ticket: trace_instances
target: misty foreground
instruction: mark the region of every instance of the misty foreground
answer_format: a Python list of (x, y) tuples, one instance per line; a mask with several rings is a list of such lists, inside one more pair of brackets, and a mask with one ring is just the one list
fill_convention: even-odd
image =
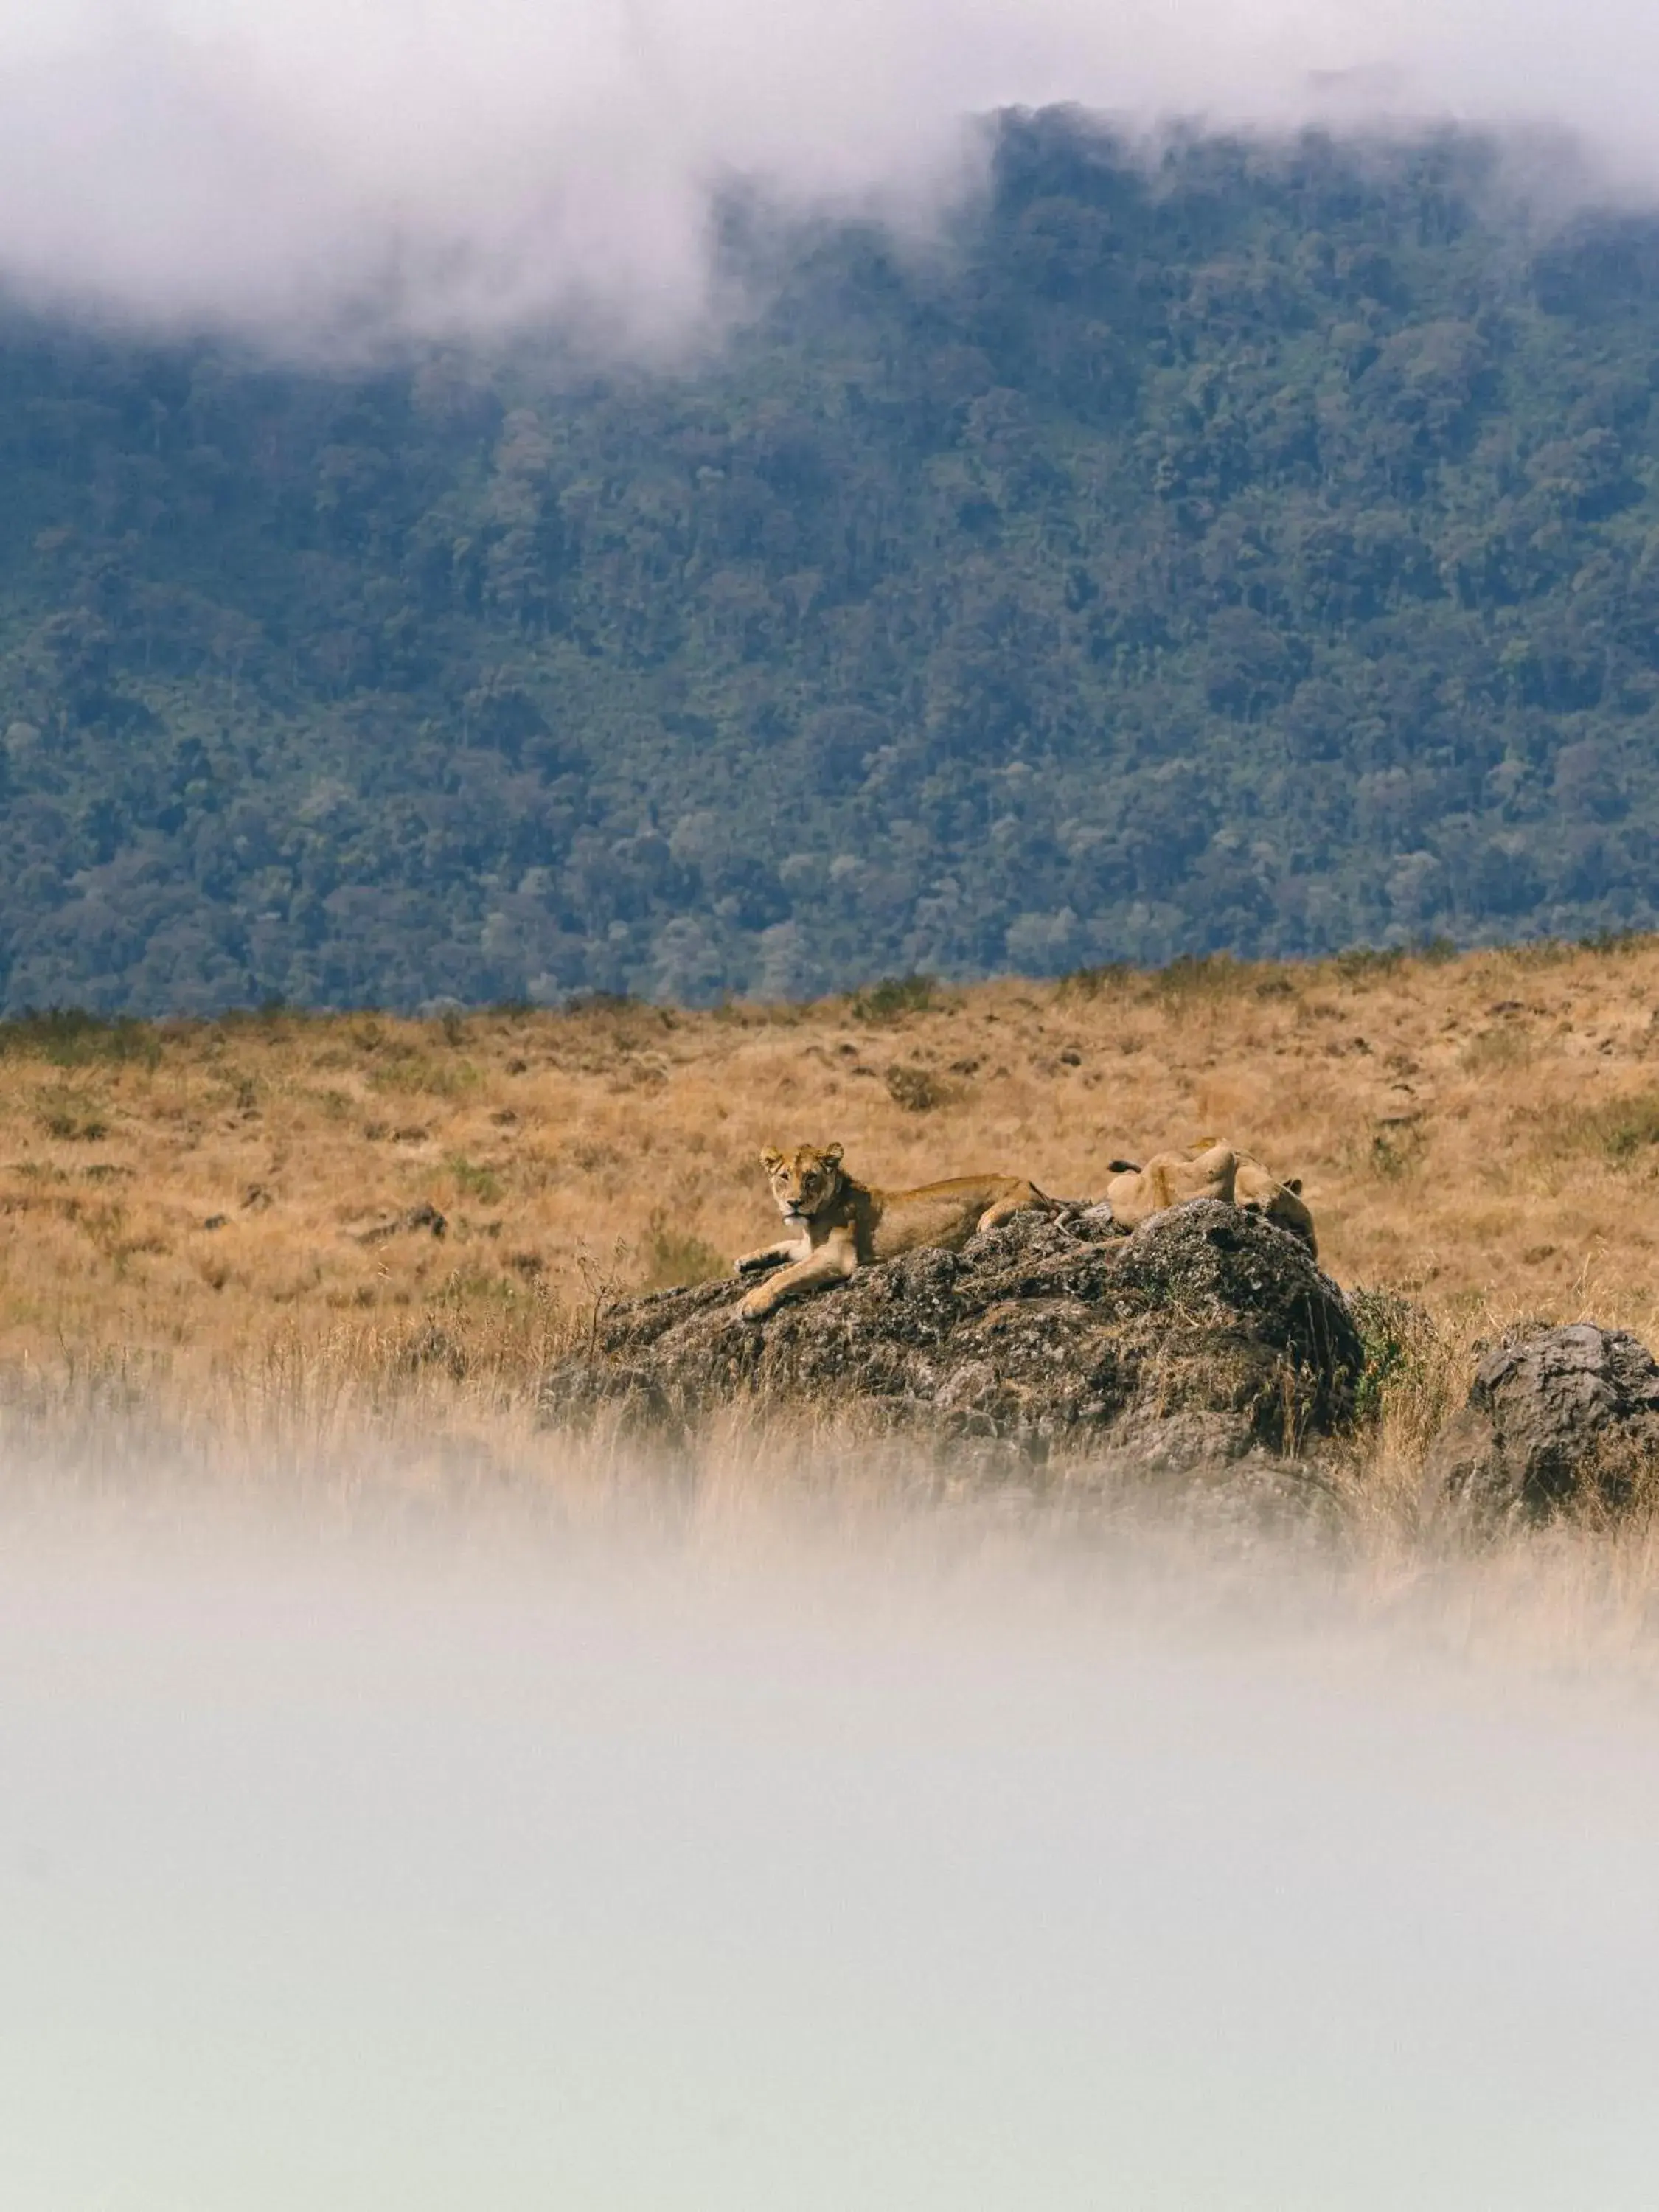
[[(1485, 1524), (1419, 1513), (1425, 1431), (1469, 1394), (1469, 1349), (1426, 1332), (1386, 1365), (1364, 1308), (1366, 1358), (1347, 1432), (1320, 1439), (1322, 1513), (1253, 1512), (1248, 1493), (1051, 1451), (1042, 1482), (986, 1479), (984, 1437), (861, 1433), (761, 1394), (714, 1403), (674, 1442), (539, 1428), (503, 1369), (405, 1337), (394, 1365), (331, 1366), (326, 1347), (225, 1371), (182, 1408), (106, 1368), (67, 1388), (0, 1370), (0, 2199), (40, 2212), (286, 2212), (295, 2203), (658, 2212), (1115, 2207), (1328, 2212), (1647, 2209), (1653, 2173), (1659, 1636), (1653, 1504)], [(984, 1331), (989, 1279), (1115, 1267), (1165, 1332), (1194, 1301), (1168, 1221), (1115, 1245), (958, 1255), (956, 1326)], [(1239, 1215), (1212, 1264), (1237, 1284), (1268, 1231)], [(657, 1309), (726, 1328), (724, 1285)], [(1164, 1245), (1163, 1310), (1142, 1273)], [(828, 1297), (793, 1325), (834, 1325)]]
[(749, 1478), (729, 1445), (665, 1489), (646, 1461), (613, 1462), (607, 1510), (571, 1449), (518, 1510), (433, 1497), (430, 1444), (380, 1456), (359, 1436), (324, 1495), (298, 1510), (210, 1511), (103, 1434), (104, 1493), (71, 1510), (7, 1511), (0, 1560), (1, 2196), (34, 2212), (289, 2212), (295, 2204), (670, 2212), (1207, 2208), (1644, 2212), (1652, 2201), (1659, 1719), (1641, 1669), (1595, 1662), (1562, 1630), (1563, 1598), (1584, 1590), (1588, 1553), (1562, 1531), (1480, 1559), (1359, 1570), (1224, 1522), (875, 1506), (823, 1477), (780, 1510), (781, 1459)]

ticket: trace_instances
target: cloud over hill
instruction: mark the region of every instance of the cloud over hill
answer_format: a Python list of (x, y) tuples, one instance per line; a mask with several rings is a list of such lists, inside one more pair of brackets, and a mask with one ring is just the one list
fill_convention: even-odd
[(289, 342), (390, 325), (422, 334), (495, 329), (579, 307), (612, 338), (638, 344), (685, 332), (707, 311), (712, 197), (732, 176), (757, 177), (787, 203), (872, 206), (915, 223), (969, 184), (984, 145), (965, 118), (1001, 106), (1073, 100), (1148, 125), (1176, 115), (1244, 125), (1432, 117), (1554, 125), (1584, 137), (1609, 175), (1644, 183), (1655, 174), (1643, 93), (1659, 59), (1659, 21), (1624, 0), (1496, 6), (1492, 0), (1391, 0), (1362, 9), (1344, 0), (1191, 0), (1178, 8), (1076, 0), (493, 0), (470, 9), (364, 0), (348, 9), (304, 0), (256, 10), (241, 0), (77, 0), (52, 12), (9, 0), (0, 9), (0, 274), (33, 292), (171, 322), (240, 327)]

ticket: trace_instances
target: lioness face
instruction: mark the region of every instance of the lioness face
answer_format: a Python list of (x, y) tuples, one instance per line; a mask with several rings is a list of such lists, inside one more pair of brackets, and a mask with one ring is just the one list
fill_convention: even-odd
[(809, 1218), (834, 1196), (842, 1180), (840, 1167), (843, 1149), (838, 1144), (827, 1148), (799, 1147), (786, 1153), (769, 1149), (761, 1154), (775, 1198), (786, 1224)]

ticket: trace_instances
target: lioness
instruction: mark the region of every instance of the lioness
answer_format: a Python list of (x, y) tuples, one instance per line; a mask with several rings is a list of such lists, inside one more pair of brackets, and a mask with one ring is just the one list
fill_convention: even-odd
[[(1229, 1200), (1243, 1210), (1256, 1212), (1303, 1242), (1314, 1257), (1318, 1255), (1313, 1215), (1303, 1199), (1300, 1177), (1280, 1182), (1261, 1162), (1243, 1150), (1206, 1137), (1176, 1153), (1162, 1153), (1141, 1170), (1124, 1162), (1114, 1162), (1115, 1178), (1106, 1194), (1115, 1220), (1131, 1229), (1157, 1212), (1189, 1198), (1210, 1196)], [(1223, 1158), (1232, 1163), (1230, 1175), (1221, 1169)]]
[(1121, 1160), (1112, 1163), (1114, 1173), (1105, 1194), (1114, 1221), (1129, 1230), (1175, 1205), (1205, 1197), (1233, 1203), (1237, 1163), (1231, 1149), (1217, 1144), (1195, 1154), (1186, 1152), (1162, 1152), (1140, 1168)]
[[(1317, 1257), (1317, 1243), (1313, 1216), (1301, 1194), (1303, 1187), (1300, 1176), (1280, 1181), (1258, 1159), (1238, 1146), (1232, 1146), (1237, 1163), (1235, 1200), (1241, 1209), (1256, 1212), (1305, 1243), (1311, 1255)], [(1212, 1137), (1201, 1139), (1188, 1149), (1189, 1158), (1221, 1141)]]
[(1016, 1176), (989, 1175), (955, 1179), (905, 1190), (885, 1191), (865, 1186), (845, 1173), (840, 1144), (823, 1148), (803, 1146), (785, 1153), (769, 1147), (760, 1156), (788, 1235), (775, 1244), (743, 1255), (733, 1265), (737, 1274), (792, 1262), (744, 1298), (739, 1310), (746, 1319), (761, 1320), (787, 1297), (811, 1292), (851, 1277), (858, 1268), (923, 1245), (957, 1249), (974, 1234), (996, 1226), (1025, 1207), (1049, 1203), (1030, 1182)]

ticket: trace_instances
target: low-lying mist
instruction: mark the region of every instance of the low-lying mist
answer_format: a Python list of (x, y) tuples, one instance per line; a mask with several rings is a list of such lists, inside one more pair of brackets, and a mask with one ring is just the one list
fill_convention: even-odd
[(753, 1469), (615, 1473), (581, 1510), (554, 1488), (441, 1498), (384, 1469), (283, 1510), (209, 1503), (152, 1467), (100, 1482), (76, 1469), (65, 1507), (40, 1462), (3, 1516), (0, 1577), (0, 2199), (39, 2212), (291, 2212), (291, 2207), (878, 2207), (1299, 2208), (1646, 2208), (1655, 2168), (1659, 1729), (1642, 1674), (1551, 1644), (1548, 1558), (1528, 1567), (1536, 1648), (1507, 1653), (1474, 1637), (1482, 1568), (1388, 1588), (1329, 1540), (1288, 1538), (1222, 1502), (1185, 1514), (1064, 1511), (993, 1487), (948, 1505), (933, 1477), (769, 1497)]
[(364, 0), (347, 9), (299, 0), (255, 10), (240, 0), (69, 0), (50, 10), (0, 0), (0, 277), (58, 301), (91, 301), (150, 320), (245, 329), (286, 347), (362, 342), (366, 332), (477, 336), (554, 313), (576, 313), (609, 343), (637, 348), (683, 340), (708, 316), (713, 207), (733, 178), (757, 181), (787, 207), (868, 210), (924, 230), (978, 173), (985, 140), (967, 118), (1012, 105), (1073, 102), (1109, 112), (1135, 131), (1186, 118), (1229, 128), (1461, 122), (1555, 129), (1578, 136), (1604, 175), (1648, 193), (1656, 180), (1646, 91), (1659, 57), (1659, 25), (1628, 0), (1492, 7), (1485, 0), (1386, 0), (1360, 11), (1340, 0), (1188, 0), (1177, 8), (1065, 0), (849, 0), (833, 9), (784, 0), (504, 0), (466, 9)]

